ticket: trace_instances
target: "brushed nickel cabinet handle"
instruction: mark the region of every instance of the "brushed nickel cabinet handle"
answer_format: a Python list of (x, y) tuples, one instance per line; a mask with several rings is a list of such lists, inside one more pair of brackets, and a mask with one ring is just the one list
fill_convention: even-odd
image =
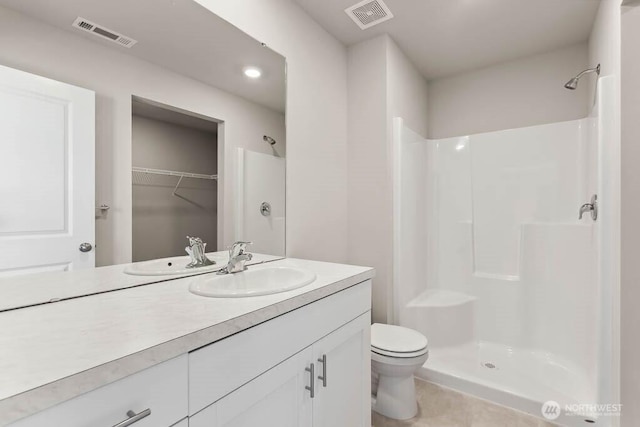
[(149, 408), (137, 414), (133, 411), (129, 410), (126, 414), (129, 418), (113, 426), (114, 427), (126, 427), (130, 426), (135, 423), (148, 416), (151, 414), (151, 410)]
[(325, 353), (322, 357), (318, 359), (318, 363), (322, 363), (323, 368), (322, 371), (322, 375), (318, 375), (318, 379), (322, 381), (323, 385), (323, 387), (327, 388), (327, 357)]
[(310, 397), (313, 398), (315, 397), (315, 370), (314, 365), (315, 364), (311, 363), (309, 368), (305, 368), (305, 371), (310, 373), (310, 384), (309, 386), (305, 386), (305, 389), (309, 391), (310, 393)]

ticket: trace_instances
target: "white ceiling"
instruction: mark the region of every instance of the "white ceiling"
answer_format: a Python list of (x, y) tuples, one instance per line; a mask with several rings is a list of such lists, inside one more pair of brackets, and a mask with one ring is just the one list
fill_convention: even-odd
[(587, 40), (596, 15), (600, 0), (385, 0), (395, 18), (363, 31), (345, 14), (344, 9), (358, 2), (358, 0), (295, 0), (323, 27), (347, 46), (387, 32), (415, 64), (427, 79), (435, 78), (480, 68), (501, 62), (548, 51)]
[[(281, 112), (285, 112), (285, 59), (227, 22), (191, 0), (0, 0), (0, 5), (13, 9), (97, 43), (143, 59), (205, 83), (222, 89)], [(70, 26), (78, 16), (135, 39), (139, 42), (130, 49), (125, 48)], [(263, 69), (263, 78), (251, 81), (242, 74), (243, 68), (250, 65)]]

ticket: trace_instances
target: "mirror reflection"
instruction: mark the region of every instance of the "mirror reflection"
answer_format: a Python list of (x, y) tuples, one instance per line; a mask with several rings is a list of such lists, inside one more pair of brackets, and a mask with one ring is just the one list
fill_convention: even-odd
[(285, 58), (191, 0), (89, 1), (4, 0), (0, 2), (0, 20), (3, 36), (0, 46), (0, 110), (3, 116), (0, 135), (4, 148), (0, 164), (6, 199), (13, 201), (0, 209), (0, 281), (10, 276), (14, 287), (27, 275), (43, 272), (79, 270), (135, 262), (151, 262), (117, 269), (133, 275), (123, 287), (161, 275), (188, 274), (190, 267), (221, 268), (227, 263), (229, 247), (236, 241), (253, 242), (247, 251), (277, 258), (285, 255)]

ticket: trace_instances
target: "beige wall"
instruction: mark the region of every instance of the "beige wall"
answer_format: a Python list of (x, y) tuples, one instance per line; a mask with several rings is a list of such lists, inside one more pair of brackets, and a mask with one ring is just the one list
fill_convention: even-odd
[(376, 268), (376, 276), (373, 280), (372, 299), (374, 322), (384, 322), (386, 318), (387, 289), (390, 284), (392, 261), (391, 254), (392, 234), (392, 208), (390, 196), (389, 161), (387, 146), (387, 135), (386, 108), (387, 100), (386, 81), (387, 77), (386, 36), (382, 36), (348, 47), (349, 103), (348, 192), (349, 196), (348, 213), (348, 262), (361, 265), (368, 265)]
[(574, 91), (564, 90), (563, 85), (573, 76), (588, 66), (588, 48), (586, 42), (554, 51), (494, 65), (486, 68), (429, 81), (429, 137), (435, 139), (570, 120), (586, 117), (588, 112), (587, 106), (588, 86), (584, 82)]
[(242, 30), (286, 57), (287, 63), (287, 256), (342, 262), (347, 260), (347, 63), (346, 48), (323, 29), (298, 6), (289, 0), (196, 0), (201, 4)]
[[(423, 76), (392, 39), (389, 37), (387, 45), (387, 72), (388, 120), (397, 117), (402, 117), (406, 125), (421, 135), (426, 136), (428, 132), (428, 86)], [(388, 130), (390, 131), (392, 125), (388, 122)], [(388, 138), (392, 137), (388, 133)]]
[(349, 47), (349, 141), (348, 160), (349, 218), (348, 261), (355, 264), (370, 265), (376, 267), (376, 276), (373, 282), (373, 321), (386, 322), (391, 307), (393, 272), (393, 234), (392, 117), (403, 116), (409, 124), (418, 131), (426, 133), (427, 103), (427, 83), (390, 37), (383, 35)]
[[(620, 22), (621, 8), (620, 10), (621, 0), (602, 0), (594, 23), (592, 32), (589, 39), (588, 48), (589, 62), (590, 66), (594, 66), (599, 62), (601, 65), (601, 76), (611, 75), (620, 76), (620, 38), (621, 26)], [(589, 101), (593, 98), (589, 96)], [(590, 89), (593, 90), (593, 84)]]
[[(131, 117), (131, 96), (137, 96), (224, 121), (223, 134), (225, 138), (224, 159), (233, 159), (236, 146), (273, 154), (273, 148), (262, 141), (263, 134), (271, 135), (278, 141), (285, 141), (284, 118), (282, 114), (128, 55), (119, 50), (105, 47), (64, 31), (3, 8), (0, 12), (0, 27), (3, 33), (10, 36), (0, 37), (0, 64), (90, 89), (96, 92), (96, 203), (112, 206), (107, 215), (96, 219), (96, 261), (98, 266), (132, 261)], [(232, 220), (233, 195), (230, 191), (223, 194), (225, 220)], [(234, 176), (233, 166), (219, 172), (221, 176), (220, 183), (231, 188)], [(233, 242), (233, 225), (227, 225), (223, 227), (222, 246)], [(274, 146), (279, 155), (284, 148), (283, 144)]]
[(622, 18), (622, 194), (622, 265), (621, 312), (622, 316), (621, 339), (621, 367), (622, 371), (621, 398), (623, 405), (622, 426), (627, 427), (637, 426), (640, 416), (640, 333), (638, 329), (640, 322), (640, 266), (638, 259), (640, 252), (640, 227), (637, 222), (640, 210), (640, 127), (640, 7), (625, 9)]
[[(184, 178), (175, 196), (173, 193), (178, 178), (135, 173), (133, 180), (133, 215), (132, 222), (133, 242), (133, 262), (187, 254), (184, 249), (187, 244), (186, 236), (197, 236), (207, 243), (207, 251), (215, 251), (217, 246), (217, 181)], [(210, 175), (217, 174), (217, 137), (215, 133), (186, 127), (175, 124), (134, 115), (132, 122), (132, 160), (133, 166), (186, 172)]]

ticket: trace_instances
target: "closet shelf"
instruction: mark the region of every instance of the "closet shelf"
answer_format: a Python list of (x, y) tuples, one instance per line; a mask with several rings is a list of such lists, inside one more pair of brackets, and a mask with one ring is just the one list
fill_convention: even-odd
[(219, 176), (213, 175), (199, 174), (186, 172), (176, 171), (157, 169), (136, 167), (132, 167), (132, 172), (137, 172), (150, 174), (161, 175), (175, 176), (181, 178), (191, 178), (200, 179), (217, 180)]

